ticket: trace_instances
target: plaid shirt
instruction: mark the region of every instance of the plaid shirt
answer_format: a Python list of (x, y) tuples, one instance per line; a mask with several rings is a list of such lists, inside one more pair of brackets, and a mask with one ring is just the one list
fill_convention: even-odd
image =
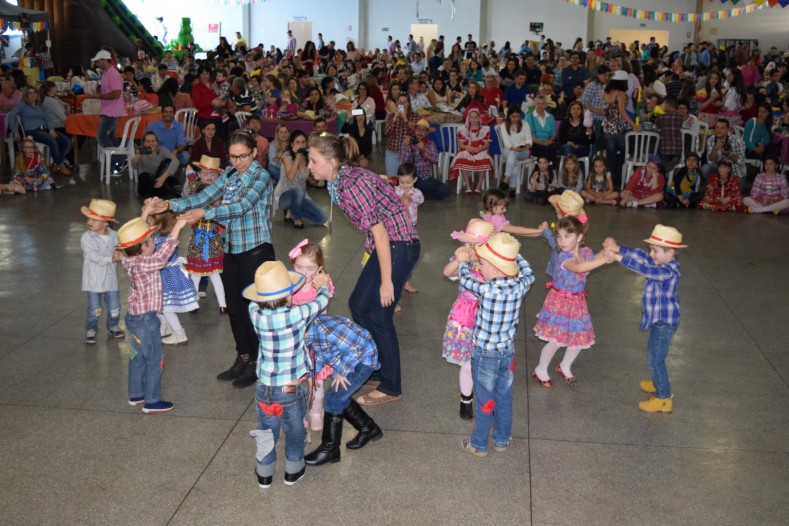
[(337, 193), (340, 207), (348, 219), (359, 229), (365, 231), (366, 238), (365, 245), (367, 252), (371, 253), (374, 247), (374, 241), (371, 228), (377, 224), (382, 223), (385, 227), (390, 241), (417, 241), (419, 237), (407, 214), (405, 207), (395, 193), (394, 188), (384, 181), (378, 175), (359, 167), (352, 167), (345, 165), (340, 168), (338, 176)]
[[(400, 153), (404, 145), (408, 144), (408, 141), (413, 134), (413, 128), (409, 124), (415, 125), (418, 120), (418, 114), (413, 110), (409, 115), (407, 122), (403, 121), (399, 113), (391, 113), (387, 115), (384, 126), (384, 131), (387, 138), (386, 150), (391, 152)], [(391, 176), (396, 174), (388, 174)]]
[[(604, 85), (596, 80), (594, 80), (587, 85), (582, 94), (580, 101), (587, 110), (590, 106), (602, 111), (604, 108)], [(592, 116), (594, 121), (602, 121), (604, 117), (603, 113), (594, 113), (593, 111)]]
[(417, 176), (423, 180), (430, 178), (432, 165), (438, 162), (438, 154), (437, 147), (434, 141), (426, 139), (424, 145), (424, 149), (420, 149), (417, 145), (414, 145), (409, 142), (403, 144), (403, 148), (400, 154), (401, 164), (406, 163), (413, 163), (415, 167)]
[(622, 265), (647, 278), (645, 284), (642, 299), (643, 314), (640, 329), (647, 329), (657, 322), (662, 321), (674, 327), (679, 325), (680, 310), (679, 306), (678, 287), (680, 276), (679, 264), (675, 259), (664, 265), (658, 265), (644, 250), (620, 247), (620, 253), (623, 257), (621, 261)]
[(359, 363), (370, 367), (376, 371), (379, 367), (377, 348), (374, 341), (368, 331), (344, 317), (324, 314), (319, 316), (312, 322), (306, 337), (306, 344), (312, 347), (315, 354), (316, 364), (316, 370), (329, 366), (341, 375), (346, 376), (352, 372)]
[(717, 164), (718, 160), (725, 159), (731, 160), (731, 156), (736, 156), (737, 162), (732, 161), (732, 174), (742, 178), (746, 176), (745, 153), (745, 144), (743, 140), (731, 132), (728, 136), (728, 143), (730, 147), (730, 152), (725, 152), (722, 147), (713, 155), (710, 153), (715, 145), (717, 138), (713, 133), (707, 140), (707, 152), (708, 162)]
[(153, 311), (158, 312), (162, 310), (162, 300), (163, 294), (160, 270), (167, 265), (178, 244), (178, 240), (168, 237), (157, 251), (148, 257), (142, 255), (123, 258), (121, 263), (127, 272), (130, 282), (130, 289), (128, 305), (128, 312), (133, 315), (139, 315)]
[(682, 118), (675, 112), (669, 112), (657, 118), (656, 124), (660, 131), (659, 153), (666, 156), (679, 156), (682, 152), (682, 135), (681, 131), (683, 124)]
[(210, 187), (203, 191), (187, 198), (169, 200), (171, 210), (178, 212), (196, 208), (205, 208), (219, 198), (223, 198), (220, 205), (206, 210), (204, 219), (215, 220), (226, 226), (225, 241), (225, 252), (237, 254), (248, 251), (265, 243), (271, 243), (271, 226), (269, 218), (272, 204), (272, 186), (270, 176), (255, 160), (241, 177), (234, 168), (219, 177)]
[(474, 278), (469, 271), (468, 262), (462, 262), (459, 267), (459, 282), (461, 286), (476, 295), (479, 302), (473, 336), (474, 345), (486, 351), (507, 351), (511, 350), (517, 328), (520, 306), (523, 298), (528, 291), (535, 278), (528, 263), (519, 254), (517, 257), (518, 275), (514, 277), (503, 277), (485, 281)]
[(305, 343), (305, 333), (309, 324), (328, 304), (330, 291), (325, 287), (321, 287), (315, 300), (307, 304), (281, 307), (273, 310), (260, 308), (256, 302), (250, 302), (249, 307), (250, 318), (260, 341), (257, 375), (262, 384), (268, 386), (282, 386), (294, 383), (308, 372), (309, 366)]

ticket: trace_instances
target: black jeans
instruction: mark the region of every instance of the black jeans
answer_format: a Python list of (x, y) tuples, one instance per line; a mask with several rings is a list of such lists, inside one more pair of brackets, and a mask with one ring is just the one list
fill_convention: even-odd
[(248, 310), (249, 301), (242, 297), (242, 290), (255, 282), (254, 273), (262, 263), (276, 259), (272, 243), (264, 243), (250, 250), (240, 253), (226, 253), (224, 257), (224, 268), (221, 276), (226, 295), (227, 311), (238, 355), (249, 355), (250, 360), (257, 360), (259, 341), (257, 335), (251, 322)]
[(157, 178), (162, 175), (170, 163), (170, 159), (164, 159), (160, 164), (155, 175), (148, 172), (143, 172), (138, 174), (138, 182), (137, 191), (141, 198), (159, 197), (165, 199), (181, 198), (181, 192), (174, 188), (178, 181), (174, 175), (168, 178), (163, 185), (159, 189), (154, 187)]

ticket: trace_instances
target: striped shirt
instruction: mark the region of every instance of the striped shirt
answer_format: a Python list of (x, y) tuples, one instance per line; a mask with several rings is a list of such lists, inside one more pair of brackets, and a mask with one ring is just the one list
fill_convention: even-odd
[(271, 243), (271, 228), (270, 217), (272, 202), (272, 186), (270, 176), (255, 160), (240, 178), (236, 169), (231, 169), (221, 176), (210, 186), (203, 191), (190, 197), (170, 200), (170, 209), (176, 213), (195, 208), (204, 208), (218, 199), (222, 198), (222, 204), (205, 210), (205, 219), (214, 219), (226, 227), (225, 242), (225, 252), (237, 254), (251, 250), (265, 243)]
[(267, 386), (282, 386), (294, 383), (309, 371), (309, 361), (305, 344), (305, 333), (309, 324), (328, 305), (329, 293), (327, 287), (321, 287), (315, 300), (307, 304), (281, 307), (276, 309), (261, 309), (256, 302), (250, 302), (248, 307), (250, 318), (260, 341), (257, 374), (260, 382)]
[(680, 269), (679, 264), (675, 259), (663, 265), (658, 264), (644, 251), (639, 249), (620, 247), (621, 261), (622, 265), (647, 278), (644, 287), (642, 298), (642, 319), (640, 329), (647, 329), (657, 322), (662, 321), (675, 328), (679, 325), (680, 310), (679, 306), (678, 287), (680, 277)]
[(149, 312), (160, 312), (162, 308), (163, 291), (160, 270), (165, 267), (178, 244), (178, 240), (168, 237), (160, 247), (150, 256), (141, 255), (123, 258), (121, 263), (128, 273), (130, 284), (130, 289), (128, 305), (128, 313), (134, 315), (139, 315)]
[(460, 285), (478, 297), (479, 306), (477, 312), (473, 338), (475, 347), (488, 351), (511, 352), (519, 319), (519, 310), (523, 298), (528, 291), (535, 278), (529, 265), (519, 254), (517, 257), (518, 275), (514, 277), (501, 277), (486, 281), (476, 279), (470, 274), (468, 262), (461, 262), (458, 272)]
[(313, 321), (306, 336), (306, 344), (312, 347), (316, 360), (316, 370), (329, 366), (343, 376), (348, 376), (356, 367), (360, 363), (375, 370), (379, 368), (377, 348), (374, 341), (368, 331), (345, 317), (333, 315), (322, 314)]

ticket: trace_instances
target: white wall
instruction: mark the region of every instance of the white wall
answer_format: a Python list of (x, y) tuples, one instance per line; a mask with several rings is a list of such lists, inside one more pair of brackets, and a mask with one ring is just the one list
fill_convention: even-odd
[(484, 31), (485, 41), (495, 40), (497, 48), (501, 48), (506, 41), (510, 41), (512, 49), (517, 50), (524, 40), (539, 40), (539, 35), (529, 32), (529, 22), (543, 22), (545, 37), (562, 43), (564, 49), (569, 49), (577, 37), (582, 37), (586, 41), (588, 10), (560, 1), (529, 1), (527, 10), (524, 0), (485, 0), (484, 5), (486, 20)]
[[(754, 13), (725, 20), (714, 20), (702, 23), (701, 40), (715, 42), (719, 39), (729, 38), (758, 39), (760, 48), (764, 53), (772, 46), (776, 46), (779, 50), (783, 51), (789, 48), (789, 7), (783, 9), (779, 5), (774, 8), (769, 8), (765, 2), (764, 8)], [(729, 9), (731, 4), (705, 4), (705, 11)]]
[[(693, 38), (694, 24), (690, 22), (680, 23), (645, 21), (595, 11), (591, 12), (591, 29), (588, 40), (604, 40), (611, 29), (636, 29), (647, 30), (651, 28), (669, 31), (669, 41), (668, 46), (670, 50), (680, 50), (685, 43), (692, 42)], [(665, 12), (675, 12), (686, 13), (695, 12), (696, 0), (662, 0), (658, 2), (654, 0), (628, 0), (615, 3), (638, 9), (658, 10)], [(716, 0), (715, 4), (722, 5)]]

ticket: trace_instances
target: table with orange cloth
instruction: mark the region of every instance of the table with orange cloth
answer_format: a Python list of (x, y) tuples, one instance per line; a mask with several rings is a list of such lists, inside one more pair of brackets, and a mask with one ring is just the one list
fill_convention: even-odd
[[(89, 115), (82, 113), (78, 113), (67, 116), (66, 123), (66, 130), (72, 137), (74, 152), (78, 151), (78, 145), (77, 136), (96, 137), (100, 115)], [(144, 114), (138, 115), (128, 115), (120, 117), (116, 127), (116, 137), (121, 138), (123, 134), (125, 124), (131, 118), (136, 117), (140, 117), (141, 121), (138, 127), (134, 139), (141, 140), (148, 125), (153, 122), (161, 120), (161, 113), (157, 113), (149, 115)]]

